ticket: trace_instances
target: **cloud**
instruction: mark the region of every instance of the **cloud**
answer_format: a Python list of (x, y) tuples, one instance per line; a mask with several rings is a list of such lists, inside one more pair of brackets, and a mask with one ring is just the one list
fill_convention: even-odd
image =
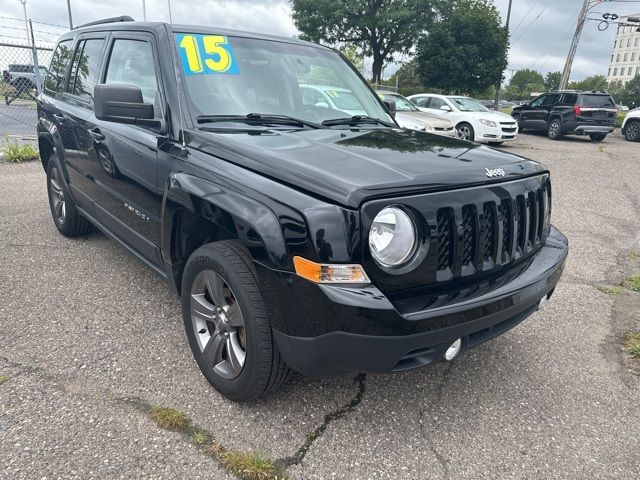
[[(582, 0), (514, 0), (511, 21), (511, 48), (508, 69), (535, 68), (542, 72), (562, 70), (576, 23)], [(290, 17), (291, 6), (289, 0), (172, 0), (172, 14), (175, 23), (203, 25), (287, 36), (295, 34), (296, 30)], [(573, 68), (572, 79), (580, 79), (589, 75), (606, 73), (615, 35), (614, 26), (603, 32), (598, 31), (596, 22), (588, 22), (585, 26)], [(80, 24), (111, 16), (130, 15), (138, 20), (142, 20), (142, 0), (71, 0), (74, 24)], [(56, 0), (56, 9), (52, 7), (53, 0), (27, 0), (28, 14), (33, 20), (63, 26), (68, 26), (66, 1)], [(22, 9), (18, 0), (0, 0), (0, 16), (18, 18), (17, 22), (0, 18), (0, 26), (22, 28)], [(167, 0), (146, 0), (148, 21), (169, 21)], [(601, 13), (608, 11), (622, 15), (632, 13), (633, 4), (603, 3), (594, 10)], [(504, 20), (506, 16), (508, 0), (493, 0)], [(42, 32), (58, 32), (61, 28), (38, 24)], [(55, 38), (55, 34), (37, 33), (38, 39), (51, 41)], [(0, 29), (0, 37), (13, 31), (17, 35), (24, 34), (18, 30)], [(390, 64), (385, 70), (386, 76), (394, 72), (398, 67)], [(635, 9), (640, 10), (640, 3)]]

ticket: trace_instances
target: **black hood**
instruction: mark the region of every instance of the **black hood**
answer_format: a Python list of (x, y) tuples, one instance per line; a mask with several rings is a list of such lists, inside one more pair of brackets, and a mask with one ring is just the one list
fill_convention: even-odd
[[(394, 129), (378, 129), (363, 131), (318, 129), (287, 132), (276, 130), (231, 133), (191, 132), (191, 146), (322, 197), (347, 206), (357, 207), (367, 199), (446, 189), (463, 186), (492, 183), (540, 173), (547, 170), (538, 163), (519, 156), (460, 140), (414, 131)], [(485, 169), (498, 169), (505, 171), (505, 177), (489, 178)]]

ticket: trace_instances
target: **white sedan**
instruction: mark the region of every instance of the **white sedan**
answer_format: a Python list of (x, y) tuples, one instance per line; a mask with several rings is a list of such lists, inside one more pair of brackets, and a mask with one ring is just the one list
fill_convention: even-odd
[(472, 98), (461, 96), (449, 96), (433, 94), (418, 94), (408, 97), (421, 111), (437, 115), (441, 118), (450, 120), (455, 126), (461, 139), (494, 145), (499, 145), (506, 141), (515, 139), (518, 132), (518, 125), (512, 117), (501, 112), (491, 111)]
[(626, 140), (636, 142), (640, 141), (640, 108), (638, 108), (628, 112), (622, 124), (621, 132), (625, 137)]

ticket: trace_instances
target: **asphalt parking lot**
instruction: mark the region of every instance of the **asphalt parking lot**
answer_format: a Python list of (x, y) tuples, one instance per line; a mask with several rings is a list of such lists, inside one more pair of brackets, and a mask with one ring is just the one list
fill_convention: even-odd
[(182, 434), (162, 429), (148, 417), (148, 405), (160, 405), (184, 411), (193, 422), (226, 448), (257, 453), (285, 465), (290, 479), (438, 479), (505, 478), (533, 479), (639, 478), (640, 382), (638, 364), (627, 358), (620, 343), (623, 332), (640, 329), (640, 294), (609, 295), (596, 287), (615, 284), (632, 271), (640, 272), (640, 147), (615, 134), (598, 144), (579, 137), (553, 142), (541, 135), (521, 134), (516, 142), (502, 149), (538, 160), (551, 168), (554, 194), (553, 223), (569, 237), (571, 250), (566, 271), (551, 301), (516, 329), (457, 358), (455, 362), (390, 376), (351, 376), (314, 380), (296, 376), (277, 394), (249, 405), (233, 404), (208, 386), (191, 357), (182, 326), (179, 303), (160, 278), (99, 232), (73, 241), (57, 234), (46, 201), (45, 176), (39, 163), (0, 165), (0, 374), (9, 378), (0, 385), (0, 477), (9, 479), (62, 478), (234, 478), (216, 460)]

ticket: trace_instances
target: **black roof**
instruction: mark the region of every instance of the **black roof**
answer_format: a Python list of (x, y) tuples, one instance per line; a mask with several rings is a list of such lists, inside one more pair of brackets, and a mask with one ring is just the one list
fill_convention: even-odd
[(178, 24), (171, 24), (163, 22), (144, 22), (132, 21), (131, 17), (124, 16), (90, 22), (60, 36), (59, 40), (64, 39), (73, 38), (79, 33), (95, 31), (110, 31), (114, 30), (123, 31), (148, 31), (157, 32), (161, 30), (166, 30), (171, 33), (175, 32), (196, 33), (212, 33), (229, 36), (267, 40), (290, 43), (328, 49), (327, 47), (295, 38), (278, 36), (245, 31), (220, 28), (213, 26), (205, 26)]

